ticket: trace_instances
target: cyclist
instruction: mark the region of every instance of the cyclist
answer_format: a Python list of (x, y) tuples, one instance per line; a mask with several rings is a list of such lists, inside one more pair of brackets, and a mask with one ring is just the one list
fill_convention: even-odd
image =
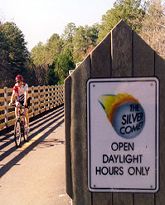
[(18, 116), (18, 110), (20, 106), (21, 105), (25, 107), (25, 118), (27, 130), (29, 131), (29, 120), (28, 111), (28, 107), (30, 103), (28, 97), (28, 84), (24, 82), (24, 79), (22, 75), (17, 75), (15, 79), (16, 82), (13, 88), (11, 99), (9, 105), (12, 105), (14, 100), (15, 102), (15, 106), (16, 104), (15, 111), (16, 120)]

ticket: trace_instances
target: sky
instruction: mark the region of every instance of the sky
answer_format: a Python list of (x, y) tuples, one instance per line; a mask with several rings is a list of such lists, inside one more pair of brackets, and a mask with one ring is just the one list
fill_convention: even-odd
[(8, 21), (16, 23), (17, 27), (22, 31), (25, 37), (25, 41), (27, 42), (27, 47), (29, 51), (36, 45), (40, 42), (45, 43), (49, 39), (52, 34), (57, 33), (60, 35), (63, 33), (65, 27), (68, 23), (72, 22), (76, 24), (76, 26), (83, 25), (81, 26), (87, 25), (91, 25), (101, 22), (102, 15), (103, 15), (112, 7), (115, 0), (0, 0), (0, 21), (4, 22)]

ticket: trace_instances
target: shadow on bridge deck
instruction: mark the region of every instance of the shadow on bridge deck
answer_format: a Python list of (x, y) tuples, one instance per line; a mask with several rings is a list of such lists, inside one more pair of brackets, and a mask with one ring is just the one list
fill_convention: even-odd
[[(45, 146), (52, 146), (51, 142), (47, 141), (48, 142), (44, 142), (45, 139), (61, 125), (64, 121), (64, 108), (63, 106), (52, 110), (48, 112), (42, 113), (39, 117), (38, 115), (39, 118), (34, 117), (30, 123), (30, 131), (29, 142), (25, 143), (22, 144), (22, 150), (21, 148), (17, 149), (15, 146), (13, 135), (13, 131), (9, 133), (5, 133), (1, 132), (0, 135), (0, 154), (1, 152), (0, 159), (1, 163), (0, 164), (0, 177), (2, 177), (6, 173), (15, 165), (17, 165), (20, 160), (24, 157), (39, 144), (42, 143), (42, 147), (45, 143)], [(54, 142), (63, 144), (64, 142), (65, 141), (60, 141), (57, 139), (55, 139)], [(6, 160), (9, 156), (10, 160)], [(16, 155), (15, 157), (15, 153), (19, 153)], [(14, 155), (13, 159), (12, 155)]]

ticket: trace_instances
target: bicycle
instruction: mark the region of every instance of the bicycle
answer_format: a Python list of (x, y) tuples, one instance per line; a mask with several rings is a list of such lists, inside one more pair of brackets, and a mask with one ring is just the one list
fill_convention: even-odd
[(25, 117), (25, 107), (21, 105), (20, 105), (18, 109), (18, 116), (15, 123), (14, 128), (14, 139), (16, 146), (16, 147), (20, 147), (21, 143), (21, 138), (23, 137), (25, 142), (29, 141), (28, 140), (28, 129), (26, 128)]

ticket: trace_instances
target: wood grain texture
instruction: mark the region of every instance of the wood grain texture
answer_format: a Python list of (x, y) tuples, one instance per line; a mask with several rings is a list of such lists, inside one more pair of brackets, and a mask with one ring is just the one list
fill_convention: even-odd
[(73, 197), (73, 192), (72, 177), (71, 160), (71, 133), (70, 135), (71, 127), (71, 77), (69, 76), (65, 81), (65, 98), (64, 102), (65, 112), (65, 156), (66, 164), (65, 162), (66, 178), (66, 192), (72, 199)]
[[(164, 173), (165, 161), (165, 156), (164, 152), (165, 148), (164, 136), (165, 130), (165, 110), (164, 106), (165, 98), (165, 94), (164, 90), (165, 86), (165, 61), (158, 56), (147, 44), (122, 21), (121, 21), (92, 52), (76, 70), (72, 74), (70, 78), (66, 83), (66, 89), (70, 96), (66, 97), (65, 100), (70, 99), (66, 104), (67, 109), (71, 108), (71, 112), (66, 113), (66, 123), (68, 119), (68, 128), (66, 124), (67, 131), (71, 126), (70, 135), (67, 139), (68, 147), (67, 153), (71, 152), (70, 159), (67, 158), (68, 162), (71, 161), (70, 173), (67, 174), (73, 178), (69, 178), (67, 192), (73, 199), (73, 205), (164, 205), (165, 199), (165, 177)], [(160, 112), (161, 110), (160, 120), (160, 190), (157, 194), (125, 193), (107, 193), (89, 192), (88, 187), (88, 183), (87, 164), (88, 160), (87, 151), (87, 120), (86, 83), (89, 78), (133, 77), (141, 77), (156, 76), (160, 77)]]
[(113, 205), (113, 202), (112, 193), (101, 193), (97, 192), (99, 193), (93, 193), (92, 198), (92, 203), (93, 201), (92, 205)]
[(110, 51), (111, 47), (111, 34), (109, 33), (101, 43), (95, 48), (91, 54), (91, 78), (95, 78), (100, 77), (98, 78), (106, 77), (110, 77), (111, 67), (111, 55)]
[[(126, 22), (121, 21), (112, 31), (112, 37), (111, 41), (112, 49), (111, 47), (112, 59), (112, 77), (130, 77), (132, 74), (132, 30), (124, 23)], [(114, 193), (113, 196), (113, 205), (133, 205), (133, 194), (129, 193)]]
[(91, 194), (88, 189), (88, 184), (87, 179), (88, 175), (87, 168), (87, 157), (88, 159), (87, 152), (87, 113), (86, 108), (87, 110), (86, 101), (86, 83), (90, 76), (90, 57), (87, 57), (84, 62), (80, 65), (78, 67), (72, 74), (71, 76), (72, 80), (71, 101), (71, 141), (72, 163), (73, 188), (74, 197), (73, 198), (73, 205), (91, 205)]
[[(135, 32), (133, 35), (133, 76), (136, 77), (154, 76), (154, 51), (138, 36)], [(154, 205), (154, 194), (150, 193), (148, 194), (134, 194), (134, 205)]]
[(112, 77), (128, 77), (132, 75), (132, 31), (124, 21), (122, 21), (111, 31), (112, 35), (111, 47), (112, 61)]
[[(102, 78), (109, 78), (111, 73), (111, 34), (108, 34), (105, 38), (95, 49), (92, 53), (91, 56), (91, 70), (90, 77), (93, 78), (99, 77)], [(112, 205), (112, 193), (101, 193), (93, 192), (92, 195), (92, 205)]]
[(165, 59), (163, 59), (157, 55), (155, 57), (155, 73), (158, 78), (159, 78), (160, 82), (160, 105), (159, 110), (160, 116), (160, 139), (159, 137), (160, 143), (159, 142), (160, 148), (160, 156), (159, 154), (160, 160), (160, 167), (159, 165), (160, 171), (160, 188), (158, 192), (155, 196), (156, 196), (156, 204), (154, 205), (164, 205), (165, 203), (165, 171), (164, 173), (165, 165)]
[(133, 35), (133, 76), (138, 77), (154, 76), (154, 50), (148, 45), (134, 32)]

